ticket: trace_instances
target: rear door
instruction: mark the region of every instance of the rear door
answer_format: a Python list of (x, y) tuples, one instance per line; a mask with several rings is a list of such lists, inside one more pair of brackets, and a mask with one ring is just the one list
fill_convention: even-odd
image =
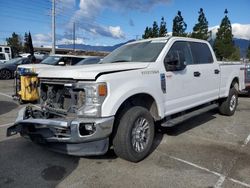
[(203, 103), (219, 98), (220, 73), (220, 68), (217, 62), (215, 62), (211, 53), (211, 51), (209, 47), (206, 43), (196, 42), (189, 42), (190, 48), (192, 53), (195, 69), (193, 75), (193, 79), (195, 79), (197, 83), (197, 90), (196, 88), (197, 93), (196, 95), (197, 99)]

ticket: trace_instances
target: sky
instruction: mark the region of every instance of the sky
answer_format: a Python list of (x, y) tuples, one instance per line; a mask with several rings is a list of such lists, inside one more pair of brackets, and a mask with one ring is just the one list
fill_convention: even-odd
[[(113, 45), (133, 39), (140, 39), (144, 31), (147, 26), (152, 26), (153, 21), (157, 21), (159, 25), (162, 15), (167, 23), (167, 28), (168, 32), (172, 31), (173, 18), (176, 16), (178, 11), (181, 11), (183, 18), (187, 25), (187, 32), (191, 32), (198, 18), (198, 12), (200, 8), (203, 8), (206, 17), (209, 23), (209, 28), (215, 28), (219, 26), (224, 15), (224, 9), (228, 9), (228, 16), (232, 24), (234, 37), (250, 40), (250, 18), (249, 14), (250, 0), (158, 0), (55, 0), (56, 4), (56, 44), (72, 44), (73, 23), (75, 23), (76, 44), (99, 45)], [(14, 32), (23, 37), (25, 32), (31, 32), (34, 46), (51, 46), (51, 11), (52, 5), (51, 0), (17, 0), (13, 1), (7, 0), (0, 0), (0, 16), (1, 20), (0, 33), (0, 44), (4, 44), (7, 38)]]

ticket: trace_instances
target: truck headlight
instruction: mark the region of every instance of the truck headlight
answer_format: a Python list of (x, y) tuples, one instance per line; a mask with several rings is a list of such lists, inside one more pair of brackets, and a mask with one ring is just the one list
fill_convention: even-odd
[(89, 83), (87, 84), (79, 84), (78, 88), (83, 88), (85, 92), (85, 93), (84, 97), (81, 93), (79, 93), (78, 100), (78, 111), (77, 115), (79, 116), (88, 117), (100, 117), (101, 115), (101, 108), (104, 101), (108, 93), (107, 92), (107, 87), (106, 83), (97, 83), (91, 84), (93, 83)]

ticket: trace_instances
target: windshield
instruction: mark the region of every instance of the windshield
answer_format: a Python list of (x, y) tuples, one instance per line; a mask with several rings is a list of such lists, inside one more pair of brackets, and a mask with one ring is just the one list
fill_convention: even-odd
[(56, 65), (59, 61), (61, 58), (60, 56), (50, 56), (46, 58), (41, 62), (41, 64)]
[(134, 43), (126, 45), (125, 45), (117, 49), (111, 53), (102, 60), (102, 63), (107, 63), (126, 62), (153, 62), (155, 61), (166, 44), (166, 41), (148, 41), (144, 42)]

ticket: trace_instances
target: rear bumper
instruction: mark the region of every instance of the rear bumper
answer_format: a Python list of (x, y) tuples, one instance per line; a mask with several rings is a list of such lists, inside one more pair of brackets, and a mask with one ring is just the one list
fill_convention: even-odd
[[(91, 118), (61, 119), (32, 118), (27, 115), (27, 111), (30, 110), (30, 107), (26, 107), (20, 110), (17, 118), (15, 124), (7, 129), (7, 136), (11, 136), (20, 133), (24, 137), (29, 138), (33, 141), (37, 143), (45, 144), (51, 149), (60, 152), (75, 155), (79, 155), (83, 156), (90, 155), (95, 155), (104, 154), (108, 150), (109, 140), (109, 136), (112, 132), (114, 117), (100, 118)], [(84, 132), (80, 131), (88, 125), (94, 129), (90, 132), (86, 131)]]

